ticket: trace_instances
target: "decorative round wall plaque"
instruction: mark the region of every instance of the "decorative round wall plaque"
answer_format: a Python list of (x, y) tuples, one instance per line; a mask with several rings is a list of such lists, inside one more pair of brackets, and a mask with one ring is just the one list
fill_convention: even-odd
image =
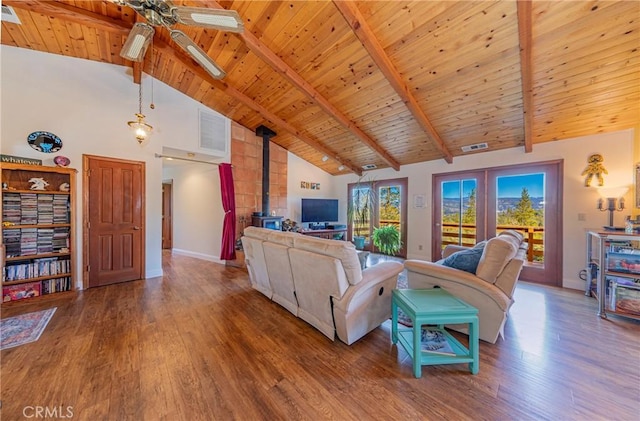
[(59, 151), (62, 148), (63, 144), (60, 138), (54, 134), (49, 132), (41, 131), (37, 131), (29, 134), (27, 140), (29, 145), (36, 150), (45, 153), (51, 153)]

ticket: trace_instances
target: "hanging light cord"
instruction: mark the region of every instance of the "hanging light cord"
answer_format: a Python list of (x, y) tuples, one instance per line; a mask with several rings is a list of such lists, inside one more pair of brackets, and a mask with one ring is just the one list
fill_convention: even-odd
[(139, 86), (139, 114), (142, 114), (142, 74), (141, 76)]
[(154, 37), (152, 37), (151, 42), (151, 92), (151, 96), (150, 109), (155, 109), (155, 107), (153, 95), (154, 91), (153, 87), (154, 79), (154, 66), (155, 62), (154, 55), (154, 49), (153, 45)]

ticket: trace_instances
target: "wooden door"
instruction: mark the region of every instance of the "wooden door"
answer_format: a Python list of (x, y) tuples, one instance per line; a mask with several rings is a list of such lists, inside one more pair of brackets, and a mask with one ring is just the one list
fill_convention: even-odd
[(84, 161), (85, 243), (84, 263), (89, 287), (93, 287), (134, 280), (143, 279), (145, 227), (145, 191), (144, 187), (145, 167), (143, 162), (131, 161), (84, 155)]
[(162, 249), (172, 249), (172, 183), (163, 182), (162, 187)]

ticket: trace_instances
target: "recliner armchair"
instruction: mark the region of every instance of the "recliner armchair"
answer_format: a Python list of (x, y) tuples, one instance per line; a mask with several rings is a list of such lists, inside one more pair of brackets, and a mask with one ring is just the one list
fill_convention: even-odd
[[(513, 295), (518, 277), (525, 261), (528, 245), (521, 234), (516, 231), (508, 230), (501, 232), (498, 236), (476, 245), (476, 251), (480, 256), (476, 269), (471, 273), (469, 267), (459, 268), (446, 266), (447, 260), (456, 260), (456, 257), (465, 257), (459, 254), (454, 257), (454, 253), (465, 253), (474, 254), (473, 250), (466, 247), (448, 245), (443, 252), (443, 260), (434, 263), (420, 260), (407, 260), (404, 264), (407, 274), (408, 287), (412, 289), (424, 289), (440, 287), (478, 309), (480, 339), (494, 344), (500, 334), (504, 339), (504, 327), (509, 309), (514, 302)], [(455, 330), (468, 333), (466, 325), (449, 326)], [(481, 255), (478, 250), (482, 245)]]

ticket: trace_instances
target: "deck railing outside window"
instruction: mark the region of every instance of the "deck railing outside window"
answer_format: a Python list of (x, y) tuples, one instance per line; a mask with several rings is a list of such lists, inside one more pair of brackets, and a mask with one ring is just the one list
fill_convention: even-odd
[[(529, 245), (527, 260), (531, 263), (542, 263), (544, 258), (544, 227), (513, 226), (511, 225), (500, 225), (496, 227), (498, 232), (509, 229), (517, 231), (523, 234)], [(471, 247), (476, 244), (476, 225), (470, 224), (442, 223), (442, 237), (441, 241), (443, 248), (449, 244), (459, 245)]]

